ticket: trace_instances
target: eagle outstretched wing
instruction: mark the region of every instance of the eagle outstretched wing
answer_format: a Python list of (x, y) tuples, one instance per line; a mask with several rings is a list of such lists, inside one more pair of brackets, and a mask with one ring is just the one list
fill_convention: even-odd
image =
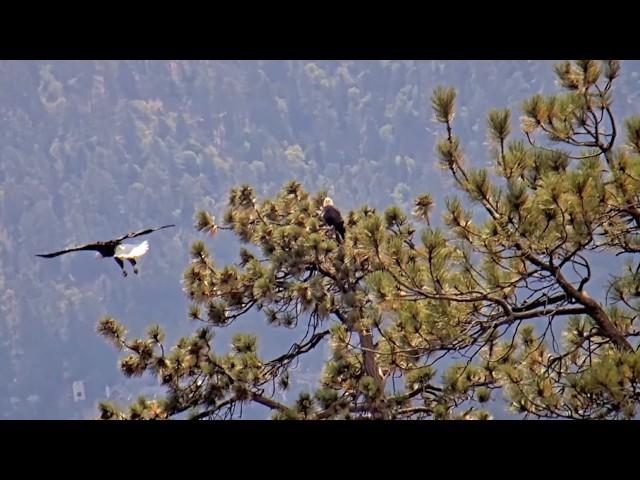
[(71, 247), (60, 251), (46, 254), (36, 254), (36, 256), (46, 258), (51, 258), (67, 253), (71, 252), (89, 250), (100, 251), (104, 247), (104, 243), (100, 242), (92, 243)]
[(132, 238), (148, 234), (158, 230), (176, 226), (174, 224), (170, 224), (154, 228), (149, 228), (134, 232), (128, 233), (114, 240), (116, 242), (120, 242), (126, 239)]

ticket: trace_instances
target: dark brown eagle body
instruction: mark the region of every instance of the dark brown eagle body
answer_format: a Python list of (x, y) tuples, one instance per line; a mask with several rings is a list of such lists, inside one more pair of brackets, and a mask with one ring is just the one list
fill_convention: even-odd
[(323, 206), (323, 210), (322, 217), (325, 223), (330, 226), (334, 229), (336, 233), (336, 237), (339, 243), (342, 243), (344, 240), (346, 232), (343, 219), (341, 215), (340, 211), (333, 206), (333, 202), (331, 198), (327, 197), (324, 201)]

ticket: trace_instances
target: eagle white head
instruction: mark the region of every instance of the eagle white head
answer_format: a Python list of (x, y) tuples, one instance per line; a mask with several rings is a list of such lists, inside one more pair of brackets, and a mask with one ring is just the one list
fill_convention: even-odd
[(324, 198), (323, 207), (331, 206), (335, 205), (333, 203), (333, 200), (329, 197)]

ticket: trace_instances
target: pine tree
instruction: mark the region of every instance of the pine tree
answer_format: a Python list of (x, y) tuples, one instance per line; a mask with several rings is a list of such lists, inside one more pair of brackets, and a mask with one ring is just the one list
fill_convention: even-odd
[[(292, 180), (274, 198), (259, 200), (249, 184), (233, 189), (220, 226), (207, 211), (196, 214), (196, 229), (207, 234), (230, 229), (244, 244), (238, 265), (216, 266), (204, 241), (195, 241), (191, 248), (192, 261), (184, 273), (185, 290), (192, 303), (189, 316), (205, 325), (168, 350), (160, 326), (151, 327), (145, 338), (128, 338), (123, 326), (109, 316), (100, 321), (98, 331), (127, 353), (120, 366), (125, 375), (157, 374), (168, 389), (164, 401), (141, 399), (126, 410), (101, 402), (101, 418), (170, 418), (188, 410), (191, 418), (233, 418), (244, 403), (257, 403), (271, 410), (273, 418), (294, 419), (362, 418), (385, 419), (430, 418), (490, 419), (486, 404), (501, 393), (514, 411), (527, 417), (570, 418), (634, 418), (639, 397), (640, 355), (637, 351), (640, 265), (632, 259), (640, 247), (636, 232), (640, 226), (640, 116), (625, 119), (626, 141), (622, 141), (612, 107), (613, 85), (621, 70), (617, 61), (562, 62), (555, 69), (562, 92), (554, 95), (536, 95), (522, 103), (521, 138), (513, 138), (511, 110), (499, 109), (488, 112), (491, 168), (472, 168), (455, 133), (456, 90), (443, 87), (434, 90), (431, 101), (435, 119), (444, 129), (437, 147), (438, 158), (463, 195), (444, 200), (443, 227), (432, 227), (430, 220), (436, 201), (427, 193), (418, 196), (413, 211), (415, 223), (396, 205), (380, 214), (366, 205), (345, 215), (346, 239), (339, 244), (319, 216), (325, 191), (312, 195)], [(307, 334), (276, 358), (260, 358), (256, 336), (237, 334), (228, 353), (216, 350), (212, 332), (246, 316), (249, 311), (259, 311), (270, 324), (284, 328), (306, 325)], [(292, 366), (305, 354), (329, 344), (330, 352), (315, 392), (301, 394), (291, 403), (275, 399), (291, 385)], [(627, 267), (606, 285), (597, 284), (594, 273), (605, 267), (612, 276), (616, 258), (628, 255)]]

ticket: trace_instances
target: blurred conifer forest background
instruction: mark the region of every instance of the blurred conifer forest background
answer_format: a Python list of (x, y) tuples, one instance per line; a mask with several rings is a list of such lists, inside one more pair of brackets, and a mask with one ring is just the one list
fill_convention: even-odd
[[(202, 239), (217, 267), (238, 263), (241, 243), (235, 233), (221, 228), (213, 239), (194, 227), (197, 211), (206, 210), (222, 225), (232, 188), (251, 184), (258, 200), (273, 198), (293, 179), (312, 197), (326, 191), (345, 217), (366, 205), (381, 213), (394, 204), (410, 217), (417, 197), (428, 192), (433, 200), (430, 226), (444, 226), (445, 198), (457, 194), (456, 180), (441, 165), (436, 146), (447, 130), (435, 120), (431, 98), (437, 86), (454, 87), (457, 94), (454, 127), (468, 165), (479, 169), (493, 164), (486, 114), (492, 109), (510, 108), (512, 136), (523, 139), (519, 124), (523, 102), (538, 93), (559, 93), (554, 61), (180, 61), (99, 61), (1, 61), (0, 68), (0, 355), (0, 419), (69, 419), (98, 417), (98, 401), (110, 400), (124, 408), (142, 394), (149, 398), (162, 398), (166, 390), (152, 374), (127, 379), (118, 367), (123, 355), (95, 331), (99, 319), (109, 315), (125, 325), (131, 336), (144, 336), (149, 325), (158, 324), (165, 330), (169, 347), (198, 328), (188, 319), (191, 300), (184, 291), (183, 274), (192, 262), (191, 243)], [(148, 235), (151, 250), (140, 262), (140, 274), (123, 278), (112, 259), (97, 261), (85, 251), (47, 260), (34, 255), (59, 250), (69, 245), (113, 238), (126, 232), (170, 223), (177, 227)], [(260, 358), (272, 358), (285, 353), (304, 331), (268, 324), (264, 312), (254, 309), (229, 327), (215, 329), (214, 345), (222, 355), (238, 332), (256, 335)], [(290, 372), (289, 388), (276, 394), (278, 401), (293, 405), (301, 392), (314, 392), (332, 347), (327, 342), (304, 357)], [(640, 61), (624, 61), (613, 89), (613, 107), (623, 143), (623, 119), (640, 113)], [(610, 275), (620, 273), (622, 259), (592, 262), (593, 295), (603, 302)], [(494, 418), (513, 418), (513, 412), (498, 390), (487, 407)], [(269, 418), (273, 412), (258, 403), (246, 403), (241, 418)], [(82, 393), (75, 399), (74, 384)]]

